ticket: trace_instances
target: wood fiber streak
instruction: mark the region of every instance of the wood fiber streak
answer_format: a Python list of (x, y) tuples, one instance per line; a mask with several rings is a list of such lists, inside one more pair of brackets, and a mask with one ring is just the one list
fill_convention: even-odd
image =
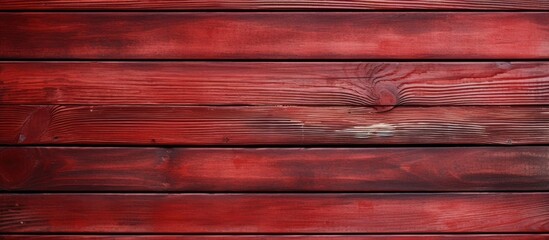
[(343, 106), (382, 105), (386, 106), (405, 105), (541, 105), (549, 103), (549, 66), (548, 62), (440, 63), (375, 63), (371, 62), (357, 63), (302, 63), (256, 62), (252, 63), (216, 62), (143, 62), (0, 62), (0, 104), (174, 104), (197, 105), (316, 105)]
[(374, 108), (360, 107), (219, 107), (121, 106), (33, 106), (8, 105), (0, 107), (0, 144), (149, 144), (228, 145), (279, 144), (286, 145), (333, 144), (549, 144), (549, 109), (545, 107), (398, 107), (389, 111), (379, 112)]
[(157, 0), (153, 1), (147, 0), (78, 0), (3, 0), (0, 6), (0, 10), (207, 10), (249, 9), (252, 10), (317, 10), (328, 9), (383, 10), (427, 9), (440, 10), (459, 10), (457, 9), (470, 10), (549, 10), (549, 1), (545, 0), (531, 0), (527, 1), (521, 0), (418, 0), (411, 1), (407, 0), (331, 0), (327, 1), (323, 0), (210, 0)]
[(0, 59), (38, 59), (42, 58), (59, 59), (418, 59), (541, 59), (549, 57), (549, 12), (508, 13), (498, 12), (485, 13), (479, 12), (320, 12), (309, 13), (297, 12), (246, 12), (202, 13), (146, 12), (122, 13), (118, 12), (74, 13), (0, 13)]
[(88, 148), (30, 147), (19, 148), (9, 147), (0, 149), (0, 189), (6, 191), (147, 191), (244, 192), (273, 192), (314, 191), (335, 192), (352, 191), (549, 191), (549, 147), (537, 147), (409, 148), (356, 149), (213, 149), (173, 148), (169, 149), (155, 148)]
[(474, 240), (478, 239), (489, 240), (545, 240), (549, 238), (549, 234), (495, 234), (447, 235), (432, 235), (341, 235), (337, 236), (329, 235), (293, 235), (289, 236), (281, 235), (272, 236), (266, 235), (218, 235), (214, 236), (202, 235), (166, 235), (156, 236), (152, 235), (132, 236), (108, 235), (104, 236), (90, 235), (73, 235), (69, 236), (63, 235), (43, 235), (39, 236), (29, 235), (8, 235), (0, 236), (0, 239), (7, 240), (70, 240), (74, 239), (91, 240), (192, 240), (196, 239), (213, 240), (302, 240), (456, 240), (467, 239)]
[(387, 194), (177, 194), (88, 194), (84, 195), (62, 194), (0, 194), (0, 231), (7, 233), (29, 233), (33, 232), (68, 233), (104, 232), (121, 233), (312, 233), (416, 233), (473, 232), (477, 233), (544, 232), (549, 231), (549, 193), (527, 193), (439, 194)]

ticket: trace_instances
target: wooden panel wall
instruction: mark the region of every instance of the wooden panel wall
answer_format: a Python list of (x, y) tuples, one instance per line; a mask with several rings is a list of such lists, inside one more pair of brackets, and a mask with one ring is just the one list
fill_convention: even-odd
[(171, 1), (165, 0), (1, 0), (0, 5), (0, 239), (13, 240), (108, 240), (271, 240), (447, 240), (468, 239), (549, 240), (549, 0), (410, 0), (216, 0)]

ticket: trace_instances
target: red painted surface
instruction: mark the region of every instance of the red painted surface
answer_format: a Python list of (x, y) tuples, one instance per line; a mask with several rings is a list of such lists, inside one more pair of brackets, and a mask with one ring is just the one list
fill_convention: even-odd
[(293, 235), (289, 236), (281, 235), (272, 236), (266, 235), (189, 235), (175, 235), (131, 236), (109, 235), (104, 236), (82, 235), (72, 235), (68, 236), (62, 235), (38, 236), (20, 235), (12, 235), (2, 236), (4, 240), (69, 240), (73, 239), (92, 240), (192, 240), (196, 239), (213, 240), (462, 240), (460, 239), (473, 240), (481, 239), (486, 240), (546, 240), (549, 236), (548, 234), (477, 234), (463, 235), (465, 234), (453, 235), (446, 234), (442, 235), (434, 235), (429, 235), (341, 235), (337, 236), (329, 235)]
[(352, 191), (458, 191), (501, 190), (529, 191), (549, 190), (549, 147), (515, 147), (511, 148), (489, 147), (457, 148), (389, 148), (355, 149), (227, 149), (177, 148), (173, 149), (151, 148), (110, 148), (10, 147), (0, 149), (0, 189), (14, 191), (73, 191), (191, 191), (201, 192), (214, 191), (249, 192), (322, 191), (337, 192)]
[[(281, 239), (286, 240), (362, 240), (549, 239), (549, 110), (549, 11), (549, 0), (485, 0), (327, 0), (189, 0), (123, 0), (3, 0), (0, 9), (0, 65), (0, 159), (0, 239), (165, 240)], [(498, 144), (531, 146), (472, 146)], [(535, 10), (498, 12), (481, 10)], [(336, 11), (340, 9), (388, 11)]]
[(340, 62), (297, 62), (287, 63), (281, 62), (118, 62), (0, 62), (0, 75), (2, 91), (0, 102), (6, 104), (158, 104), (213, 105), (308, 105), (312, 106), (387, 105), (544, 105), (549, 102), (549, 67), (547, 62), (436, 63)]
[(87, 232), (150, 233), (415, 233), (474, 232), (478, 233), (533, 232), (543, 233), (549, 231), (549, 193), (485, 193), (475, 194), (469, 193), (447, 194), (405, 194), (385, 193), (381, 194), (182, 194), (88, 194), (84, 195), (62, 194), (8, 194), (0, 195), (0, 212), (5, 213), (0, 216), (0, 231), (7, 233), (26, 232), (50, 232), (83, 233)]
[(549, 147), (520, 147), (418, 148), (316, 149), (277, 148), (269, 149), (175, 148), (164, 149), (160, 148), (36, 147), (9, 147), (0, 149), (0, 189), (10, 191), (68, 191), (72, 192), (101, 191), (132, 191), (255, 192), (276, 192), (317, 191), (327, 192), (362, 191), (503, 191), (549, 191)]
[(477, 10), (549, 10), (549, 2), (546, 0), (531, 0), (527, 1), (519, 0), (418, 0), (411, 1), (407, 0), (332, 0), (328, 1), (316, 0), (237, 0), (195, 0), (191, 1), (187, 0), (126, 0), (122, 1), (106, 0), (74, 0), (70, 1), (64, 0), (4, 0), (0, 6), (0, 10), (159, 10), (196, 10), (213, 9), (217, 10), (238, 9), (279, 10), (313, 10), (336, 9), (377, 9), (382, 10), (425, 9), (448, 10), (466, 9)]
[(6, 105), (0, 107), (0, 143), (5, 144), (135, 144), (238, 145), (271, 144), (280, 145), (347, 144), (549, 144), (549, 115), (546, 107), (469, 107), (398, 107), (388, 111), (379, 111), (374, 108), (362, 107), (262, 107), (256, 106), (204, 107), (149, 106), (20, 106)]
[(316, 12), (308, 13), (284, 12), (175, 13), (171, 12), (105, 13), (0, 13), (0, 36), (10, 36), (0, 38), (0, 58), (19, 59), (38, 59), (43, 58), (62, 59), (361, 59), (545, 59), (549, 54), (549, 12), (509, 13), (493, 12), (489, 13), (469, 12), (454, 13), (440, 12)]

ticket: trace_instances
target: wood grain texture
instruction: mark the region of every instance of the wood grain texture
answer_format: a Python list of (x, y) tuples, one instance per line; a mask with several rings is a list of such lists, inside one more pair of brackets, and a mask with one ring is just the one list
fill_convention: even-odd
[(125, 0), (123, 1), (111, 0), (3, 0), (0, 6), (0, 10), (218, 10), (239, 9), (262, 10), (315, 10), (328, 9), (383, 10), (425, 9), (442, 10), (454, 10), (458, 9), (469, 10), (549, 10), (549, 1), (545, 0), (531, 0), (527, 1), (521, 0), (416, 0), (412, 1), (406, 0), (332, 0), (328, 1), (318, 0), (205, 0), (157, 0), (153, 1), (147, 0)]
[(549, 116), (547, 107), (398, 107), (388, 111), (380, 112), (374, 108), (362, 107), (227, 107), (185, 107), (151, 106), (36, 106), (6, 105), (0, 107), (0, 144), (153, 144), (220, 145), (280, 144), (285, 145), (337, 144), (549, 144)]
[(549, 12), (508, 13), (464, 12), (458, 13), (438, 12), (326, 12), (322, 13), (284, 12), (175, 13), (171, 12), (159, 13), (136, 12), (132, 13), (8, 13), (0, 13), (0, 59), (38, 59), (42, 58), (57, 59), (418, 59), (543, 59), (549, 57)]
[(9, 147), (0, 149), (0, 190), (9, 191), (141, 191), (248, 192), (275, 192), (316, 191), (330, 192), (385, 191), (542, 191), (549, 190), (549, 147), (471, 147), (433, 148), (305, 149), (271, 148), (267, 149), (157, 148), (111, 148), (97, 147), (93, 148), (71, 147)]
[(0, 62), (0, 104), (167, 104), (190, 105), (316, 105), (342, 106), (381, 105), (387, 106), (404, 105), (542, 105), (549, 103), (549, 62), (441, 63), (385, 63), (363, 62), (329, 63), (233, 62), (41, 62)]
[(7, 233), (28, 233), (32, 232), (51, 233), (121, 232), (128, 233), (420, 233), (469, 232), (482, 233), (531, 232), (549, 232), (549, 193), (415, 194), (386, 194), (199, 194), (88, 194), (84, 195), (64, 194), (0, 194), (0, 223), (0, 231)]
[(38, 236), (34, 235), (0, 235), (0, 239), (7, 240), (70, 240), (74, 239), (93, 240), (192, 240), (196, 239), (213, 240), (304, 240), (459, 240), (463, 239), (472, 240), (480, 239), (493, 240), (545, 240), (549, 238), (549, 234), (469, 234), (451, 235), (447, 234), (441, 235), (424, 235), (335, 235), (270, 235), (180, 235), (142, 235), (138, 236), (110, 235), (72, 235), (68, 236), (64, 235), (42, 235)]

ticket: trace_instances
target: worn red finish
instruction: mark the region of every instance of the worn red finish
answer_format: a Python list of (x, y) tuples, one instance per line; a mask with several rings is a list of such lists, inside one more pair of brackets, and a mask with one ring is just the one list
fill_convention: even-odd
[(549, 229), (549, 193), (496, 193), (420, 194), (385, 193), (381, 194), (87, 194), (83, 195), (65, 194), (0, 194), (0, 212), (5, 213), (0, 216), (0, 231), (7, 233), (27, 232), (96, 233), (112, 232), (123, 233), (321, 233), (442, 233), (446, 232), (505, 233), (517, 232), (546, 233)]
[(508, 13), (496, 12), (485, 13), (475, 12), (321, 12), (304, 13), (296, 12), (273, 12), (175, 13), (171, 12), (103, 13), (83, 13), (0, 13), (0, 36), (10, 36), (0, 38), (0, 58), (19, 59), (240, 59), (463, 59), (545, 59), (549, 54), (549, 12)]
[(549, 147), (515, 147), (509, 148), (491, 147), (411, 148), (372, 148), (350, 149), (328, 148), (319, 149), (279, 148), (265, 149), (181, 148), (39, 147), (8, 147), (0, 149), (0, 189), (7, 191), (69, 191), (73, 192), (102, 191), (135, 191), (252, 192), (273, 192), (320, 191), (324, 192), (389, 191), (545, 191), (549, 190)]
[(191, 107), (164, 106), (24, 106), (5, 105), (0, 107), (0, 144), (166, 144), (207, 145), (278, 145), (351, 144), (543, 144), (549, 143), (549, 116), (547, 107), (525, 107), (521, 106), (509, 107), (494, 106), (488, 107), (398, 107), (391, 110), (363, 107), (309, 107), (271, 106)]
[(0, 4), (0, 239), (10, 240), (108, 240), (231, 240), (364, 240), (549, 239), (549, 0), (235, 0), (3, 0)]
[(250, 63), (244, 62), (0, 62), (0, 86), (2, 90), (0, 103), (5, 104), (160, 104), (195, 105), (308, 105), (312, 106), (419, 105), (441, 106), (446, 105), (546, 105), (549, 101), (549, 66), (548, 62), (476, 62), (470, 63), (458, 62), (446, 63), (380, 62), (254, 62)]
[(358, 10), (365, 9), (388, 10), (423, 9), (446, 10), (539, 10), (549, 10), (549, 2), (546, 0), (531, 0), (527, 1), (521, 0), (418, 0), (411, 1), (407, 0), (332, 0), (328, 1), (316, 0), (237, 0), (195, 0), (191, 1), (187, 0), (127, 0), (121, 1), (107, 0), (4, 0), (0, 6), (0, 10), (173, 10), (222, 10), (233, 9), (266, 10), (312, 10), (353, 9)]
[(110, 235), (72, 235), (68, 236), (64, 235), (51, 235), (41, 236), (29, 235), (6, 235), (1, 238), (5, 240), (70, 240), (74, 239), (91, 240), (192, 240), (196, 239), (213, 240), (463, 240), (461, 239), (472, 240), (482, 239), (485, 240), (545, 240), (549, 238), (549, 234), (461, 234), (457, 235), (445, 234), (441, 235), (431, 234), (425, 234), (421, 235), (335, 235), (271, 235), (273, 236), (265, 235), (151, 235), (132, 236)]

